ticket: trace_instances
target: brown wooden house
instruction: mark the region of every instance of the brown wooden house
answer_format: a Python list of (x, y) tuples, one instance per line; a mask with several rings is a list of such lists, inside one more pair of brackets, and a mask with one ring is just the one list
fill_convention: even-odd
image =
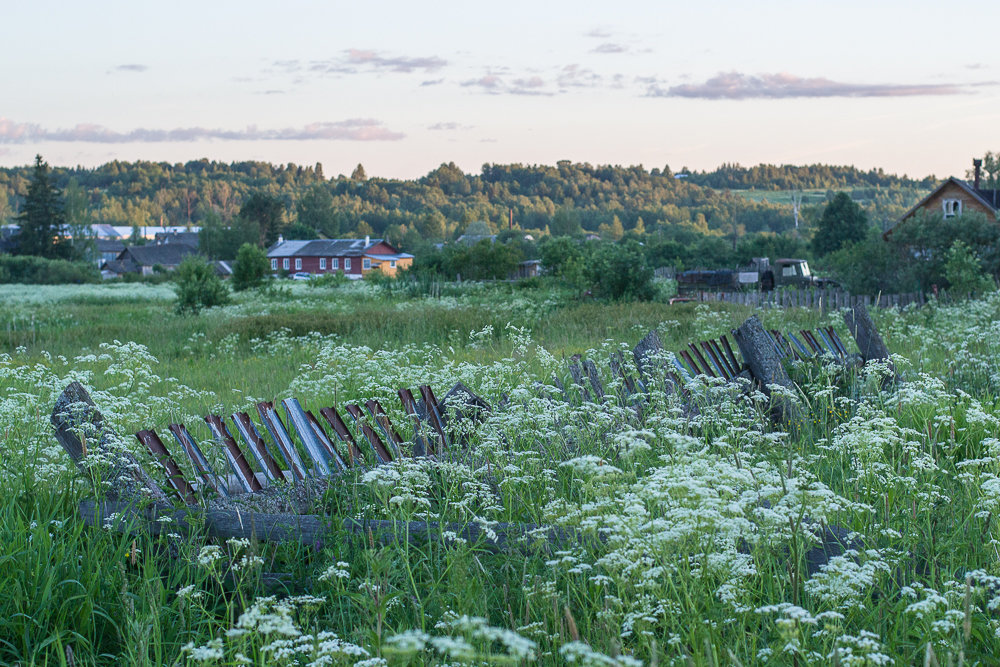
[[(981, 160), (974, 160), (974, 179), (972, 183), (952, 177), (945, 181), (908, 211), (899, 221), (897, 226), (922, 211), (941, 214), (942, 220), (960, 216), (965, 213), (976, 212), (984, 214), (991, 218), (1000, 218), (1000, 190), (980, 188)], [(887, 241), (895, 227), (886, 231), (883, 236)]]
[(381, 270), (385, 275), (395, 276), (398, 270), (407, 268), (412, 265), (413, 255), (401, 252), (383, 239), (333, 239), (311, 240), (287, 240), (280, 238), (267, 252), (272, 274), (280, 271), (318, 275), (329, 273), (340, 273), (351, 279), (359, 279), (373, 270)]

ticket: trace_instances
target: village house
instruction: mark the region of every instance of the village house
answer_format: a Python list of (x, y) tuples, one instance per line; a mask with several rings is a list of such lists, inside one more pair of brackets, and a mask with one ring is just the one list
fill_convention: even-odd
[(114, 275), (121, 275), (125, 273), (138, 273), (142, 275), (152, 275), (156, 267), (165, 271), (170, 271), (176, 269), (184, 258), (197, 253), (197, 249), (185, 244), (175, 243), (125, 247), (114, 260), (108, 261), (102, 267), (102, 273)]
[[(898, 224), (902, 223), (921, 212), (940, 213), (943, 220), (960, 216), (966, 213), (975, 212), (985, 214), (991, 219), (997, 219), (1000, 214), (1000, 190), (980, 188), (982, 160), (973, 159), (974, 177), (972, 183), (954, 177), (950, 177), (903, 215)], [(886, 231), (883, 236), (887, 241), (895, 226)]]
[(333, 239), (311, 240), (286, 240), (280, 237), (267, 253), (272, 273), (308, 273), (314, 275), (340, 273), (351, 279), (359, 279), (373, 270), (380, 270), (384, 275), (395, 276), (399, 270), (412, 266), (413, 255), (401, 252), (383, 239)]

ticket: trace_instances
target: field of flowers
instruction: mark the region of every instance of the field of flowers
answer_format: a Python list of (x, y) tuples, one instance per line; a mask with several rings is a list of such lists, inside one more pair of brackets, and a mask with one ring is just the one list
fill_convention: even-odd
[[(169, 295), (114, 296), (89, 287), (5, 300), (0, 318), (7, 342), (0, 364), (0, 664), (560, 664), (603, 665), (996, 664), (1000, 655), (1000, 343), (1000, 294), (963, 304), (874, 313), (901, 379), (892, 384), (884, 364), (848, 370), (834, 363), (791, 364), (800, 419), (784, 428), (773, 424), (762, 393), (702, 377), (691, 381), (689, 405), (656, 380), (640, 414), (624, 402), (588, 403), (555, 390), (551, 377), (566, 375), (565, 355), (584, 351), (610, 379), (606, 361), (656, 327), (669, 350), (738, 326), (750, 311), (727, 307), (583, 304), (556, 292), (470, 286), (446, 295), (378, 294), (361, 285), (322, 291), (299, 287), (278, 298), (250, 298), (192, 319), (171, 315)], [(55, 398), (72, 379), (82, 381), (119, 435), (183, 420), (197, 437), (209, 439), (199, 415), (247, 409), (254, 401), (296, 396), (309, 408), (370, 398), (395, 406), (395, 389), (429, 383), (439, 392), (460, 380), (497, 407), (484, 421), (460, 423), (464, 441), (438, 460), (408, 459), (338, 477), (313, 510), (331, 516), (476, 525), (488, 531), (503, 521), (557, 527), (569, 538), (553, 542), (541, 531), (500, 552), (444, 529), (429, 540), (383, 544), (373, 535), (346, 534), (333, 519), (328, 539), (314, 545), (220, 542), (163, 531), (159, 537), (84, 527), (76, 505), (96, 493), (56, 443), (48, 420)], [(848, 342), (840, 313), (769, 311), (760, 314), (769, 329), (833, 324)], [(817, 564), (810, 551), (831, 533), (844, 536), (848, 551)], [(404, 417), (391, 413), (406, 438)]]

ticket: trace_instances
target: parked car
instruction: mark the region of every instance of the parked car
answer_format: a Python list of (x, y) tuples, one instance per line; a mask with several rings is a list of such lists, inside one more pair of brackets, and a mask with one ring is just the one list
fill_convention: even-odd
[(310, 280), (313, 276), (307, 272), (296, 272), (291, 276), (293, 280)]

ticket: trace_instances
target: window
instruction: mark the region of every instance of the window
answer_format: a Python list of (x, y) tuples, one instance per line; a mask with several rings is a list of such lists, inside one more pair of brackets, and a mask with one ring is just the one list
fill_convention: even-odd
[(324, 257), (319, 259), (319, 269), (321, 270), (325, 270), (326, 268), (326, 258)]
[(339, 267), (339, 258), (331, 258), (331, 269), (336, 271)]
[(272, 258), (271, 261), (271, 269), (275, 272), (278, 268), (278, 261), (276, 258)]
[(296, 271), (300, 271), (302, 268), (302, 262), (301, 258), (295, 258), (295, 267)]
[(396, 268), (396, 260), (390, 260), (389, 264), (390, 268)]
[(285, 271), (289, 269), (289, 260), (288, 258), (284, 258), (282, 262), (282, 267)]
[(370, 270), (371, 268), (371, 259), (369, 258), (363, 258), (362, 263), (363, 261), (362, 266), (363, 270)]
[(350, 271), (351, 269), (351, 259), (349, 258), (345, 258), (344, 265), (344, 270), (346, 271)]
[(942, 204), (943, 206), (943, 213), (945, 218), (950, 218), (962, 215), (962, 204), (961, 200), (955, 199), (945, 199)]
[(787, 265), (782, 267), (782, 277), (793, 277), (797, 275), (795, 265)]

